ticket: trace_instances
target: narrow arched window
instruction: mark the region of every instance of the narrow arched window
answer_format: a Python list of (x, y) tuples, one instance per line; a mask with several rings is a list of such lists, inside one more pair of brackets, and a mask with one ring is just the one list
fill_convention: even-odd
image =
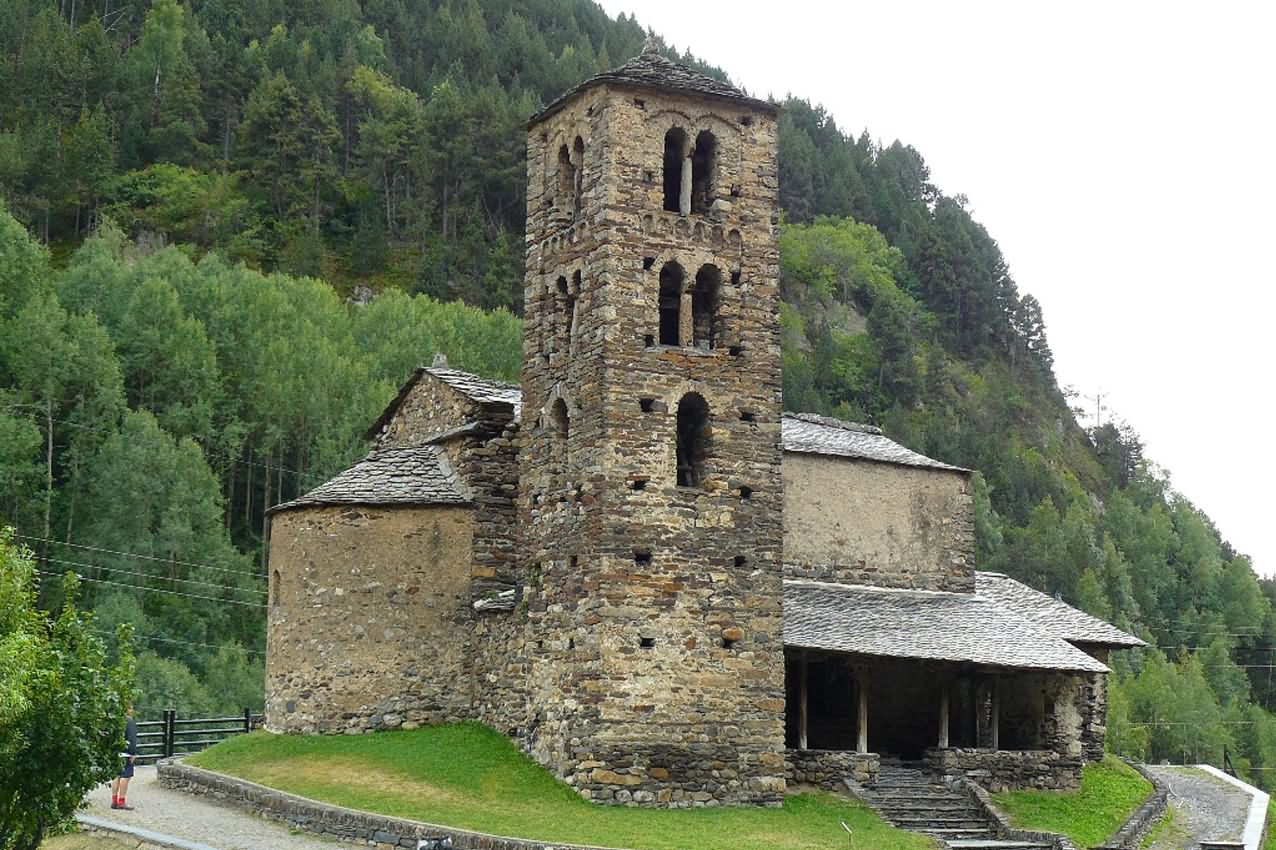
[(683, 129), (675, 127), (666, 132), (664, 144), (663, 168), (664, 206), (665, 211), (686, 214), (689, 210), (689, 197), (686, 204), (683, 203), (684, 169), (688, 152), (688, 137)]
[(574, 201), (576, 179), (575, 178), (575, 169), (572, 163), (569, 148), (563, 144), (558, 151), (558, 195), (557, 202), (560, 209), (569, 213), (573, 211), (572, 205)]
[(581, 137), (577, 136), (573, 144), (573, 154), (572, 158), (573, 168), (572, 176), (573, 180), (572, 190), (573, 208), (573, 213), (579, 215), (582, 208), (584, 164), (584, 143)]
[(551, 425), (556, 436), (564, 440), (568, 437), (570, 424), (568, 411), (565, 401), (560, 398), (555, 401), (551, 409)]
[(271, 601), (271, 607), (278, 607), (280, 604), (280, 574), (278, 570), (274, 570), (271, 575), (271, 583), (269, 597)]
[(720, 341), (721, 334), (719, 312), (721, 273), (717, 267), (711, 264), (706, 264), (697, 272), (692, 291), (692, 322), (693, 344), (699, 347), (714, 348)]
[(661, 345), (677, 346), (682, 344), (682, 307), (685, 273), (678, 263), (670, 261), (663, 266), (660, 273), (659, 304), (659, 340)]
[(709, 410), (707, 403), (701, 395), (693, 392), (683, 396), (678, 405), (676, 423), (676, 455), (677, 475), (676, 482), (678, 486), (700, 487), (704, 479), (706, 458), (708, 454)]
[(691, 192), (690, 207), (692, 213), (705, 213), (710, 209), (715, 199), (715, 182), (717, 167), (717, 143), (714, 135), (708, 130), (698, 133), (691, 157)]

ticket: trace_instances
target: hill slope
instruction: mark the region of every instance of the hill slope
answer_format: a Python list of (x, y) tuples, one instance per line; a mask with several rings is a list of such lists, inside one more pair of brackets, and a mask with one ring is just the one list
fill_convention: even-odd
[[(73, 567), (91, 579), (103, 627), (124, 619), (140, 623), (145, 691), (195, 707), (260, 699), (262, 510), (320, 482), (360, 452), (358, 435), (414, 364), (442, 350), (456, 366), (510, 379), (518, 372), (523, 191), (522, 121), (550, 96), (638, 51), (645, 34), (632, 18), (610, 19), (587, 0), (384, 0), (365, 4), (155, 0), (148, 6), (13, 0), (0, 30), (0, 112), (0, 196), (16, 219), (0, 214), (0, 517), (16, 525), (50, 572)], [(1086, 433), (1056, 383), (1040, 304), (1019, 292), (995, 242), (956, 198), (934, 186), (916, 149), (846, 136), (819, 106), (787, 100), (780, 129), (785, 405), (876, 422), (906, 445), (983, 472), (976, 489), (980, 565), (1005, 571), (1144, 635), (1162, 649), (1119, 661), (1123, 680), (1113, 693), (1112, 742), (1138, 756), (1220, 760), (1224, 744), (1256, 768), (1276, 767), (1270, 652), (1276, 651), (1271, 601), (1244, 558), (1145, 461), (1135, 432), (1111, 425)], [(356, 284), (381, 294), (367, 306), (351, 310), (342, 299)]]

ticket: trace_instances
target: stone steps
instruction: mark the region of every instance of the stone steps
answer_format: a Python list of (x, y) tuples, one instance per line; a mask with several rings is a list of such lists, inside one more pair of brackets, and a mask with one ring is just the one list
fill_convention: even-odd
[(908, 766), (882, 765), (876, 788), (866, 794), (866, 801), (884, 818), (896, 827), (925, 834), (940, 840), (955, 850), (1048, 850), (1049, 845), (998, 839), (994, 826), (988, 822), (982, 810), (966, 795), (935, 782), (922, 770)]

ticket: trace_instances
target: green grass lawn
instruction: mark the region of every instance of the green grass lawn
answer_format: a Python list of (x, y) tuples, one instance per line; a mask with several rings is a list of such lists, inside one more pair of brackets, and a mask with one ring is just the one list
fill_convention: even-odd
[(1015, 826), (1026, 829), (1063, 833), (1083, 848), (1101, 844), (1120, 827), (1153, 790), (1152, 785), (1129, 766), (1112, 756), (1106, 756), (1103, 762), (1086, 765), (1083, 770), (1081, 790), (1070, 792), (1042, 791), (1015, 791), (992, 795), (996, 805), (1009, 816)]
[(521, 753), (506, 738), (479, 725), (464, 724), (352, 736), (285, 736), (259, 732), (234, 737), (187, 760), (193, 765), (225, 773), (288, 792), (357, 809), (506, 836), (645, 850), (847, 850), (848, 837), (839, 822), (843, 821), (854, 830), (849, 845), (852, 850), (928, 850), (934, 846), (928, 838), (889, 827), (861, 803), (826, 793), (790, 795), (782, 808), (735, 807), (685, 810), (641, 809), (590, 804)]

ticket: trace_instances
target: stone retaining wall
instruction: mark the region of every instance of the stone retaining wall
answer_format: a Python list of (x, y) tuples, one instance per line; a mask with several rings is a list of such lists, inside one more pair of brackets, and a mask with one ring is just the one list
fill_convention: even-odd
[(876, 788), (880, 765), (879, 755), (872, 753), (860, 753), (842, 750), (791, 750), (785, 752), (785, 773), (787, 782), (813, 785), (830, 790), (842, 792), (846, 790), (846, 780), (850, 779), (862, 787)]
[(1072, 790), (1080, 787), (1082, 761), (1065, 758), (1050, 750), (1011, 751), (1003, 750), (956, 748), (940, 749), (934, 748), (926, 752), (926, 762), (933, 773), (952, 778), (966, 776), (992, 792), (1023, 789)]
[(376, 847), (380, 850), (393, 850), (400, 847), (421, 850), (598, 850), (582, 845), (557, 844), (492, 835), (374, 814), (322, 803), (282, 792), (246, 781), (172, 761), (161, 761), (157, 767), (160, 786), (189, 793), (208, 795), (219, 802), (271, 819), (284, 822), (297, 829)]
[(1139, 764), (1122, 759), (1154, 786), (1153, 792), (1107, 842), (1097, 850), (1134, 850), (1141, 847), (1144, 839), (1152, 829), (1164, 816), (1167, 810), (1169, 789), (1166, 784)]
[(1068, 837), (1057, 833), (1026, 830), (1013, 827), (1003, 813), (995, 807), (987, 790), (976, 782), (963, 778), (955, 779), (954, 786), (966, 791), (985, 816), (989, 823), (994, 825), (998, 837), (1003, 840), (1046, 845), (1055, 850), (1079, 850)]

